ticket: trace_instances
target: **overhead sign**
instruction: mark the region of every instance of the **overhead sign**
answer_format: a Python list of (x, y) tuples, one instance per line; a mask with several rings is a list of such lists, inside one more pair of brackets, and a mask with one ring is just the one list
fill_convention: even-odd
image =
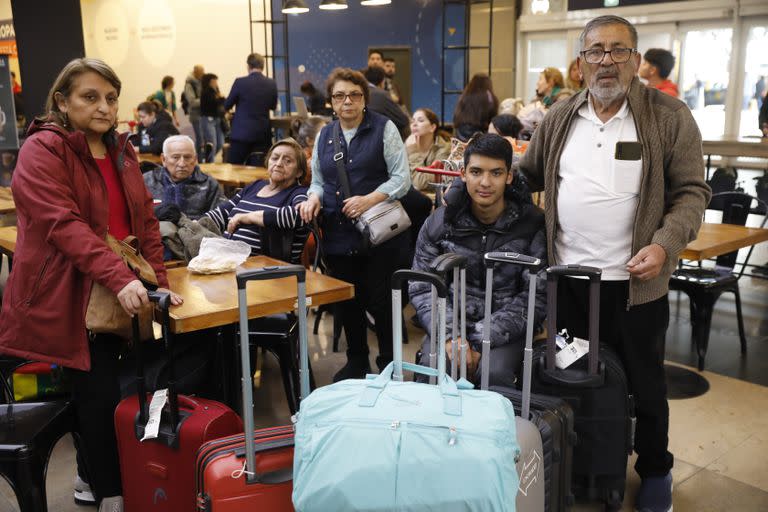
[(0, 55), (0, 150), (18, 149), (19, 145), (12, 83), (11, 79), (8, 55)]

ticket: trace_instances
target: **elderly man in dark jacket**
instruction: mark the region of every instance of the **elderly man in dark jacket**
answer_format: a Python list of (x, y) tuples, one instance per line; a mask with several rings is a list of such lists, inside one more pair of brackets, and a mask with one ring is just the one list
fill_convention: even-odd
[[(545, 226), (543, 213), (531, 203), (530, 196), (511, 171), (512, 149), (507, 140), (497, 135), (485, 134), (475, 138), (468, 144), (464, 156), (465, 165), (459, 185), (448, 205), (437, 210), (428, 218), (420, 232), (413, 264), (413, 269), (426, 270), (438, 255), (450, 252), (466, 256), (468, 260), (466, 282), (466, 311), (468, 347), (468, 378), (480, 381), (480, 346), (483, 336), (485, 281), (484, 253), (491, 251), (517, 252), (546, 260)], [(492, 385), (514, 386), (522, 357), (526, 329), (528, 290), (523, 268), (515, 265), (498, 266), (494, 275), (490, 341), (491, 355), (489, 380)], [(412, 283), (409, 288), (410, 297), (422, 326), (429, 325), (431, 314), (430, 287), (423, 283)], [(541, 322), (545, 313), (544, 281), (541, 279), (536, 300), (536, 322)], [(429, 336), (423, 344), (421, 364), (429, 364)], [(450, 319), (452, 301), (449, 297), (447, 313)], [(446, 348), (450, 358), (451, 340)]]
[(191, 219), (196, 220), (206, 212), (213, 209), (226, 199), (221, 187), (215, 179), (203, 173), (197, 164), (197, 158), (194, 143), (190, 137), (183, 135), (176, 135), (167, 138), (164, 143), (162, 156), (163, 166), (143, 174), (143, 178), (146, 185), (155, 200), (160, 200), (164, 205), (175, 204), (181, 212)]

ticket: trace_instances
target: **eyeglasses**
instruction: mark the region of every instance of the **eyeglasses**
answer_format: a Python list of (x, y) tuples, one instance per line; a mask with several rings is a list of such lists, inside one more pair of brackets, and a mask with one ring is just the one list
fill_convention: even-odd
[(347, 94), (342, 92), (333, 93), (332, 97), (333, 101), (340, 102), (344, 102), (347, 97), (353, 102), (359, 102), (364, 96), (362, 92), (355, 91)]
[(598, 64), (602, 62), (606, 54), (610, 54), (611, 58), (614, 63), (624, 63), (628, 61), (633, 53), (634, 53), (638, 50), (634, 48), (616, 48), (607, 51), (601, 48), (593, 48), (579, 52), (584, 58), (587, 63), (592, 64)]

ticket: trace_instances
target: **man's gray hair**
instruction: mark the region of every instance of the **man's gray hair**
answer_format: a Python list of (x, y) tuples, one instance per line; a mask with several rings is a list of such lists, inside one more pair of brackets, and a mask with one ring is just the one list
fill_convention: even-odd
[(192, 147), (192, 151), (196, 153), (194, 141), (190, 137), (186, 135), (172, 135), (165, 139), (163, 143), (162, 152), (167, 155), (169, 145), (178, 142), (186, 142)]
[(588, 22), (579, 37), (580, 50), (584, 50), (586, 37), (591, 31), (599, 27), (607, 25), (622, 25), (626, 27), (630, 34), (633, 48), (636, 48), (638, 43), (638, 36), (636, 28), (626, 19), (615, 15), (605, 15), (594, 18)]

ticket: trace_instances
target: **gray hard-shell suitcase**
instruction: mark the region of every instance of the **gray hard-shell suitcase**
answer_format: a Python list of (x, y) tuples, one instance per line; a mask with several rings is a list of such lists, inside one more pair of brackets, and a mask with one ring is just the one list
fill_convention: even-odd
[[(537, 274), (541, 264), (537, 259), (515, 253), (494, 252), (485, 254), (486, 274), (486, 283), (493, 283), (493, 265), (497, 262), (529, 266), (528, 319), (523, 366), (523, 391), (502, 386), (492, 386), (490, 390), (501, 394), (512, 402), (518, 415), (517, 432), (522, 455), (517, 467), (520, 474), (520, 486), (517, 503), (519, 510), (543, 510), (548, 512), (566, 510), (574, 503), (571, 491), (571, 469), (573, 465), (573, 446), (577, 440), (574, 431), (573, 411), (568, 404), (557, 398), (531, 393), (530, 387), (533, 362), (533, 329)], [(484, 333), (490, 332), (490, 312), (493, 290), (490, 284), (486, 290), (486, 303)], [(490, 340), (484, 340), (482, 360), (489, 364), (485, 351), (490, 349)], [(483, 375), (489, 374), (484, 367)], [(488, 385), (486, 380), (481, 385)]]

